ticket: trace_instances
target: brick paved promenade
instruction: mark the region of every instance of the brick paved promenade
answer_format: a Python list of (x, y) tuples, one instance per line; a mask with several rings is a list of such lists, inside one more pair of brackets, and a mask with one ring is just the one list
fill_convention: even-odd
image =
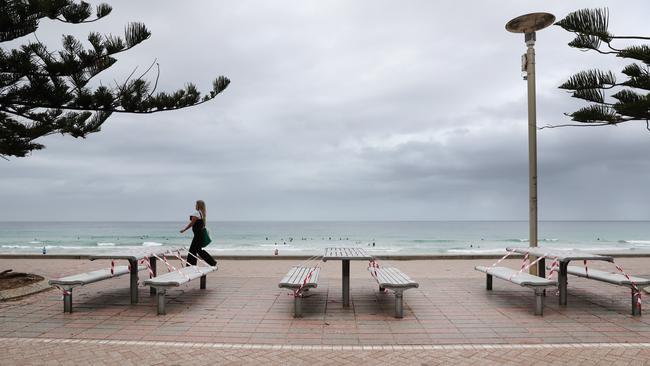
[[(544, 318), (532, 315), (533, 291), (495, 279), (493, 293), (484, 290), (484, 275), (473, 270), (475, 264), (491, 264), (493, 260), (380, 261), (385, 265), (395, 265), (420, 282), (420, 288), (405, 292), (405, 319), (393, 319), (393, 295), (377, 293), (376, 285), (365, 269), (365, 263), (352, 262), (351, 285), (352, 307), (344, 310), (341, 305), (340, 262), (324, 262), (318, 287), (304, 301), (305, 313), (302, 319), (292, 319), (292, 299), (285, 290), (277, 289), (277, 282), (296, 260), (240, 261), (221, 261), (219, 271), (208, 276), (208, 290), (198, 290), (198, 281), (169, 292), (167, 316), (156, 316), (155, 305), (146, 288), (140, 288), (140, 305), (129, 305), (128, 277), (122, 277), (94, 284), (75, 290), (73, 314), (63, 314), (61, 296), (57, 289), (18, 300), (0, 303), (0, 354), (4, 355), (0, 364), (170, 364), (251, 364), (255, 363), (332, 364), (384, 362), (410, 364), (544, 364), (554, 361), (575, 364), (650, 364), (650, 316), (631, 318), (629, 290), (615, 286), (569, 277), (569, 306), (559, 308), (555, 293), (548, 293)], [(107, 266), (106, 262), (59, 260), (0, 260), (0, 268), (34, 272), (54, 277)], [(616, 261), (632, 274), (650, 276), (647, 259), (621, 259)], [(614, 269), (607, 263), (590, 263), (590, 268)], [(520, 260), (507, 260), (506, 265), (517, 269)]]

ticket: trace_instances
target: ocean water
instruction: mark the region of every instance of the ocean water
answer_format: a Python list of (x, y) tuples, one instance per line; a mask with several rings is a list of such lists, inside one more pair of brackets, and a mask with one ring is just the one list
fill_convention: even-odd
[[(208, 248), (213, 252), (272, 254), (277, 247), (280, 254), (319, 254), (327, 246), (362, 247), (377, 255), (384, 254), (491, 253), (501, 252), (506, 246), (528, 246), (528, 223), (524, 221), (385, 221), (381, 222), (208, 222), (213, 241)], [(185, 223), (178, 222), (0, 222), (0, 252), (37, 253), (44, 248), (49, 252), (64, 252), (80, 250), (102, 251), (117, 248), (156, 246), (188, 246), (191, 241), (191, 230), (183, 234), (178, 233)], [(567, 249), (575, 248), (589, 250), (650, 249), (650, 221), (544, 221), (539, 223), (539, 245)]]

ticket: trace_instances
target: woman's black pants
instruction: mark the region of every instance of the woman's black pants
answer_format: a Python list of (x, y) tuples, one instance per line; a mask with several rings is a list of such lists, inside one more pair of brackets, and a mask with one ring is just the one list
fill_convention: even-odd
[(194, 255), (187, 255), (187, 261), (188, 265), (197, 265), (197, 258), (194, 256), (198, 256), (211, 266), (215, 266), (217, 263), (215, 259), (206, 251), (201, 247), (200, 243), (195, 243), (193, 242), (190, 246), (189, 253)]

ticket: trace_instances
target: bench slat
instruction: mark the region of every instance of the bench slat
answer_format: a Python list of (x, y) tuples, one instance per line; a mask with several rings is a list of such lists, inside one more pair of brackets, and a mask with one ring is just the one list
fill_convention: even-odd
[(280, 281), (279, 286), (281, 288), (298, 288), (302, 286), (305, 279), (313, 269), (312, 277), (309, 280), (305, 285), (305, 287), (310, 287), (314, 288), (317, 287), (318, 277), (319, 279), (320, 268), (316, 267), (292, 267), (282, 280)]
[(285, 283), (296, 284), (302, 276), (304, 269), (303, 267), (292, 267), (292, 268), (281, 282)]
[(374, 274), (376, 272), (376, 280), (381, 287), (386, 288), (416, 288), (420, 285), (405, 274), (398, 269), (394, 267), (383, 267), (377, 268), (369, 267), (369, 271)]
[(293, 284), (298, 285), (302, 283), (307, 275), (308, 275), (310, 269), (303, 267), (299, 268), (297, 268), (291, 280)]
[(494, 267), (476, 266), (475, 269), (498, 278), (523, 286), (532, 287), (544, 287), (557, 286), (557, 281), (531, 275), (528, 273), (518, 273), (518, 270), (505, 267)]
[[(111, 270), (109, 268), (68, 276), (57, 279), (52, 279), (48, 281), (50, 285), (77, 286), (88, 284), (115, 277), (130, 273), (128, 265), (114, 266), (114, 274), (111, 275)], [(143, 266), (139, 266), (138, 272), (147, 268)]]
[[(209, 273), (215, 271), (218, 267), (202, 266), (187, 266), (179, 269), (179, 271), (173, 271), (144, 281), (144, 285), (147, 285), (155, 287), (162, 287), (179, 286), (192, 280), (204, 276)], [(179, 273), (180, 270), (183, 274)]]
[(588, 269), (586, 272), (584, 267), (576, 266), (567, 266), (567, 273), (573, 275), (586, 278), (623, 286), (631, 286), (633, 281), (637, 286), (646, 286), (650, 285), (650, 279), (643, 278), (639, 277), (631, 276), (629, 281), (622, 273), (614, 273), (593, 269)]

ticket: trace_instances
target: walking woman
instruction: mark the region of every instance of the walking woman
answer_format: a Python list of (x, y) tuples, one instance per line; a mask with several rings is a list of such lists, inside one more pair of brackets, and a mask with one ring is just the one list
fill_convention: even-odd
[(217, 262), (212, 256), (203, 249), (204, 245), (204, 239), (203, 230), (206, 225), (206, 206), (204, 201), (198, 199), (195, 206), (195, 212), (190, 215), (190, 221), (184, 229), (180, 230), (181, 233), (185, 233), (191, 226), (193, 234), (193, 238), (189, 250), (190, 255), (188, 255), (187, 260), (188, 265), (197, 265), (197, 255), (211, 266), (216, 266)]

